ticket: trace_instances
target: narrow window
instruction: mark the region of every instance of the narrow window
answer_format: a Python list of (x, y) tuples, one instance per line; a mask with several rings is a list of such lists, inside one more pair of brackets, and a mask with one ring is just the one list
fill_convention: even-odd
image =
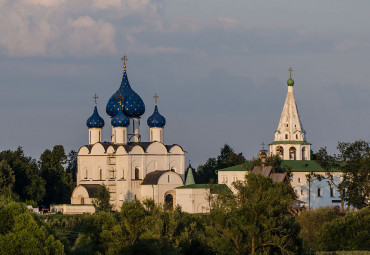
[(99, 170), (99, 175), (101, 181), (103, 179), (102, 174), (102, 169)]
[(288, 139), (288, 134), (286, 134), (285, 137), (285, 139)]
[(301, 195), (305, 194), (303, 193), (303, 189), (301, 189)]
[(153, 130), (150, 131), (151, 141), (153, 141)]
[(321, 190), (322, 189), (318, 188), (317, 193), (318, 197), (321, 197)]
[(288, 127), (288, 123), (287, 122), (286, 127)]
[(298, 135), (296, 133), (296, 139), (298, 139)]
[(84, 199), (85, 198), (81, 197), (81, 205), (84, 205)]
[(299, 179), (298, 177), (298, 183), (302, 182), (301, 181), (300, 177)]
[(170, 183), (170, 176), (168, 174), (168, 183)]
[(124, 169), (122, 169), (122, 179), (125, 179), (124, 176), (125, 178), (124, 173)]
[(331, 197), (335, 196), (333, 194), (333, 188), (330, 188), (330, 197)]
[(139, 178), (139, 169), (137, 168), (135, 168), (135, 180), (138, 180)]

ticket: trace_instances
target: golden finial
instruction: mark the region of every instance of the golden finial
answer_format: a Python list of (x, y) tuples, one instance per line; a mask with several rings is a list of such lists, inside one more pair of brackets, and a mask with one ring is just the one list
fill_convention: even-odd
[(159, 97), (157, 94), (156, 92), (155, 95), (152, 97), (155, 98), (155, 105), (157, 105), (157, 100)]
[(126, 70), (126, 61), (128, 61), (128, 59), (126, 55), (122, 55), (124, 56), (121, 58), (121, 62), (122, 60), (124, 64), (123, 68), (124, 66), (124, 70)]
[(97, 103), (98, 96), (95, 94), (93, 98), (95, 101), (95, 105), (96, 107)]
[(291, 79), (291, 75), (293, 71), (294, 70), (290, 67), (288, 71), (290, 72), (290, 77)]

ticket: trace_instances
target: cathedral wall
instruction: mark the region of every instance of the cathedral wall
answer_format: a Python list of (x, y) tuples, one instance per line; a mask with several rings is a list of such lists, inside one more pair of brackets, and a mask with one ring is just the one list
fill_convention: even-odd
[(177, 189), (175, 190), (176, 194), (176, 205), (177, 205), (181, 206), (182, 210), (183, 211), (189, 213), (205, 213), (209, 212), (209, 203), (207, 199), (209, 195), (210, 191), (209, 189), (205, 188), (201, 188), (197, 189)]
[(245, 176), (247, 172), (248, 171), (218, 171), (218, 183), (221, 184), (225, 184), (235, 193), (236, 191), (233, 185), (234, 182), (239, 181), (245, 181)]

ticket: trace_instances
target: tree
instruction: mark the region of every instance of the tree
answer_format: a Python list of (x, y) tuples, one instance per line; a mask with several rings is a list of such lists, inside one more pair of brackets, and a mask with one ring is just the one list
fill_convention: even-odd
[(320, 174), (314, 173), (307, 176), (307, 178), (309, 178), (313, 180), (327, 180), (329, 186), (331, 187), (335, 187), (339, 193), (340, 194), (341, 202), (341, 210), (343, 213), (344, 209), (344, 188), (343, 181), (344, 175), (342, 175), (338, 178), (335, 178), (335, 174), (336, 170), (340, 169), (340, 157), (334, 154), (333, 156), (329, 155), (327, 151), (326, 147), (322, 148), (320, 148), (320, 150), (316, 153), (316, 157), (319, 164), (325, 171), (325, 173), (324, 174)]
[(103, 211), (107, 212), (111, 211), (112, 207), (112, 206), (110, 203), (110, 193), (109, 191), (104, 184), (100, 186), (95, 194), (95, 199), (93, 200), (93, 204), (97, 211)]
[(220, 196), (221, 201), (216, 201), (213, 206), (210, 216), (212, 224), (207, 230), (209, 237), (209, 244), (217, 253), (228, 254), (296, 254), (300, 246), (299, 240), (297, 238), (299, 227), (295, 222), (294, 216), (287, 214), (288, 210), (292, 204), (294, 197), (287, 185), (283, 183), (274, 183), (271, 178), (251, 173), (246, 175), (246, 182), (236, 182), (234, 185), (237, 191), (236, 195), (232, 195), (227, 200)]
[(72, 177), (73, 182), (76, 183), (78, 166), (77, 163), (77, 153), (73, 150), (68, 154), (67, 161), (66, 173), (71, 175)]
[(359, 140), (352, 143), (346, 142), (339, 142), (337, 148), (340, 153), (340, 160), (345, 163), (341, 165), (341, 170), (343, 171), (344, 175), (343, 185), (346, 190), (344, 200), (350, 205), (356, 208), (362, 208), (368, 205), (369, 201), (370, 193), (370, 143), (362, 140)]
[(241, 153), (237, 154), (229, 145), (225, 144), (223, 148), (221, 149), (220, 154), (217, 158), (209, 158), (204, 165), (200, 165), (197, 170), (195, 174), (196, 182), (201, 183), (217, 183), (217, 175), (216, 170), (222, 169), (228, 167), (244, 163), (247, 161)]
[(13, 170), (11, 168), (5, 160), (2, 160), (0, 163), (0, 194), (10, 197), (12, 193), (12, 189), (15, 182), (15, 178)]
[(22, 148), (18, 147), (15, 151), (8, 150), (0, 152), (0, 161), (5, 160), (12, 170), (13, 170), (15, 178), (15, 182), (13, 188), (13, 192), (20, 196), (21, 200), (25, 201), (27, 200), (31, 200), (36, 202), (40, 202), (43, 198), (45, 194), (45, 182), (40, 175), (40, 173), (36, 161), (30, 157), (25, 156)]
[(43, 202), (47, 205), (54, 203), (69, 203), (70, 199), (74, 186), (71, 174), (66, 172), (64, 168), (67, 158), (64, 149), (62, 145), (55, 145), (52, 151), (48, 150), (48, 149), (43, 152), (40, 157), (39, 163), (41, 174), (43, 178), (46, 182), (45, 189), (46, 187), (46, 194)]
[(61, 242), (55, 239), (53, 235), (48, 230), (35, 216), (31, 214), (24, 204), (13, 202), (8, 202), (0, 199), (0, 255), (11, 254), (60, 254), (60, 255), (64, 254), (64, 248)]

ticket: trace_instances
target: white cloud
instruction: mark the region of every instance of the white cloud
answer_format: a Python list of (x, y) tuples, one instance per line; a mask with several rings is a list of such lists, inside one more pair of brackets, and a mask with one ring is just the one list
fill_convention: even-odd
[[(102, 54), (116, 54), (116, 29), (122, 27), (123, 22), (126, 29), (142, 26), (143, 20), (152, 17), (157, 17), (159, 5), (155, 1), (147, 0), (92, 0), (88, 1), (84, 0), (0, 0), (0, 32), (3, 36), (0, 39), (0, 52), (11, 57), (48, 56), (66, 56), (70, 55), (77, 56), (92, 56)], [(126, 22), (125, 17), (135, 15), (135, 21)]]

